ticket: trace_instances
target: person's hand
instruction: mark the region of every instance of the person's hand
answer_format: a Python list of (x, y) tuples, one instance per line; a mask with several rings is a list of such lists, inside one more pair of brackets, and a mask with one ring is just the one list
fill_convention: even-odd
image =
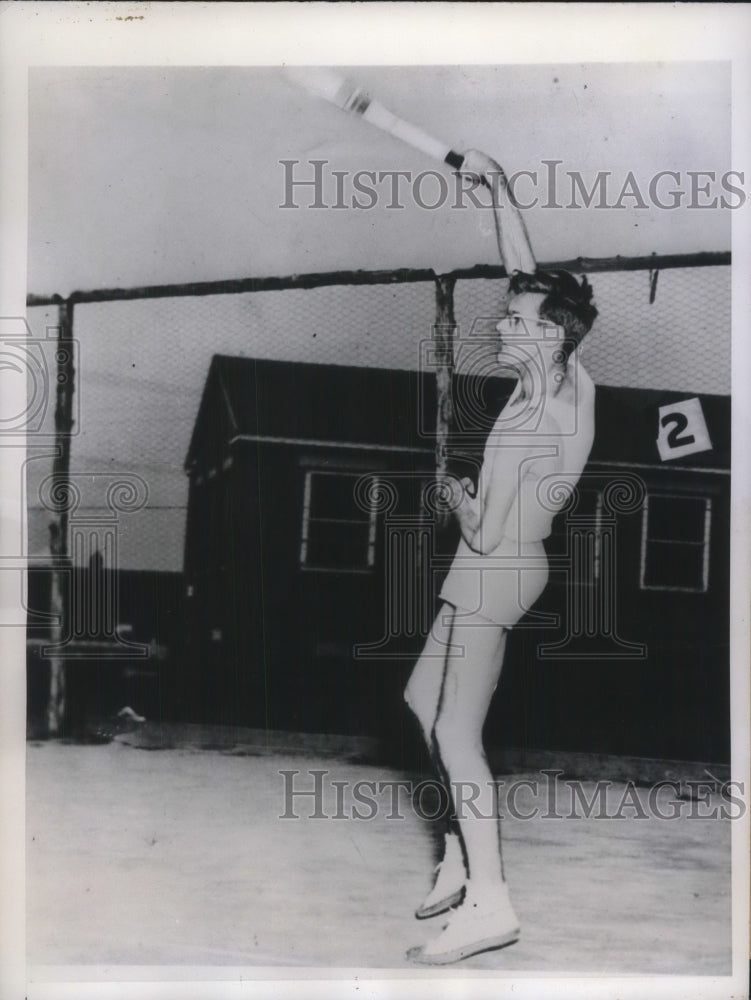
[(464, 158), (459, 172), (463, 175), (468, 176), (477, 181), (481, 181), (485, 177), (490, 177), (503, 172), (501, 166), (494, 160), (486, 154), (476, 149), (469, 149), (464, 154)]
[(479, 515), (479, 502), (477, 489), (470, 477), (464, 477), (460, 480), (452, 480), (452, 507), (455, 513), (460, 520), (467, 517), (476, 519)]
[(461, 495), (458, 504), (454, 510), (454, 514), (461, 528), (473, 534), (479, 529), (481, 518), (481, 501), (476, 488), (471, 479), (464, 477), (459, 485)]
[(476, 496), (477, 491), (472, 481), (469, 477), (464, 477), (460, 479), (455, 476), (451, 476), (446, 480), (449, 490), (449, 494), (446, 499), (446, 503), (450, 510), (457, 512), (460, 507), (466, 507), (472, 505)]
[(463, 499), (469, 499), (474, 500), (477, 496), (477, 487), (471, 478), (467, 477), (462, 477), (461, 481), (461, 485), (463, 492)]

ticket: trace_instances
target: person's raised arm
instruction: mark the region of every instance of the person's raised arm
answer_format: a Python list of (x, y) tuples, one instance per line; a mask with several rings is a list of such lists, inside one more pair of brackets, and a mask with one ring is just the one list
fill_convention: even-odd
[(478, 150), (470, 149), (465, 153), (460, 172), (484, 182), (488, 188), (492, 199), (494, 219), (499, 250), (503, 265), (509, 277), (515, 270), (534, 274), (537, 265), (520, 211), (509, 188), (505, 174), (501, 166), (495, 160)]

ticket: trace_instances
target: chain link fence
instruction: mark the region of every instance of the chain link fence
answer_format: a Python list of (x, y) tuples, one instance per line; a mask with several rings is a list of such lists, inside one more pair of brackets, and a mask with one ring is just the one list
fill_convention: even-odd
[[(177, 571), (181, 570), (188, 489), (183, 465), (212, 355), (220, 354), (320, 364), (419, 370), (437, 318), (436, 277), (431, 271), (359, 273), (123, 291), (113, 290), (73, 296), (72, 338), (75, 344), (73, 409), (69, 472), (78, 489), (77, 513), (95, 518), (107, 509), (101, 488), (108, 475), (130, 474), (146, 484), (145, 503), (120, 513), (118, 558), (121, 568)], [(727, 395), (730, 390), (730, 254), (570, 263), (574, 273), (588, 272), (600, 314), (584, 348), (584, 362), (597, 384)], [(491, 364), (495, 348), (495, 324), (504, 313), (508, 282), (500, 268), (480, 268), (454, 275), (455, 355), (466, 340), (480, 345)], [(44, 485), (51, 474), (55, 441), (55, 363), (48, 349), (47, 403), (38, 435), (30, 435), (27, 467), (28, 555), (43, 560), (50, 552), (50, 526), (58, 515), (44, 499)], [(33, 337), (55, 346), (60, 322), (56, 301), (31, 297), (27, 316)]]

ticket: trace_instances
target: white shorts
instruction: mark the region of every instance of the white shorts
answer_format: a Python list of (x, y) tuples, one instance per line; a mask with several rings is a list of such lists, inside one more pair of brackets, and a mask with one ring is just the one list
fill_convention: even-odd
[(480, 554), (473, 552), (462, 538), (450, 570), (441, 589), (440, 598), (459, 609), (479, 615), (500, 626), (511, 628), (530, 610), (542, 593), (548, 581), (549, 571), (546, 553), (542, 541), (524, 542), (504, 538), (492, 553)]

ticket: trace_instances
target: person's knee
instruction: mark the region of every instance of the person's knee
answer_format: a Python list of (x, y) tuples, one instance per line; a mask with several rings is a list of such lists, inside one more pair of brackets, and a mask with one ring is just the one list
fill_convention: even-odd
[(404, 699), (410, 711), (419, 719), (421, 719), (421, 709), (420, 700), (414, 685), (412, 681), (410, 680), (404, 690)]
[(415, 701), (414, 694), (412, 689), (411, 682), (408, 682), (404, 689), (403, 696), (405, 702), (410, 709), (415, 714), (417, 714), (415, 706)]
[(443, 759), (447, 759), (453, 756), (457, 748), (460, 744), (461, 735), (457, 726), (451, 716), (441, 712), (435, 722), (432, 734), (436, 745)]
[(427, 705), (423, 704), (416, 689), (414, 684), (408, 681), (403, 694), (404, 700), (410, 710), (416, 718), (425, 732), (429, 733), (433, 724), (433, 719), (428, 717)]
[(448, 767), (470, 761), (483, 753), (481, 735), (473, 731), (471, 727), (451, 713), (441, 712), (436, 720), (432, 733), (433, 738), (441, 758)]

